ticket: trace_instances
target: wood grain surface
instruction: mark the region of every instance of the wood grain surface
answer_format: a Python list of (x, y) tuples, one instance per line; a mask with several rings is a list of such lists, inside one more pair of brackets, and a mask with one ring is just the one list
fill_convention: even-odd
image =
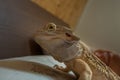
[(34, 2), (51, 13), (61, 19), (65, 22), (69, 24), (71, 26), (75, 26), (76, 23), (78, 19), (81, 15), (85, 6), (85, 5), (87, 1), (88, 0), (31, 0)]

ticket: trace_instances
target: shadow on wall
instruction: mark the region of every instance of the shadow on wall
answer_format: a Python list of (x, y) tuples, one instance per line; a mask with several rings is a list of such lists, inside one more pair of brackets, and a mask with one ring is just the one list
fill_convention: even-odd
[(6, 58), (20, 56), (30, 55), (31, 53), (31, 51), (36, 54), (36, 50), (29, 50), (32, 49), (29, 45), (29, 41), (32, 36), (32, 35), (39, 27), (44, 25), (45, 24), (49, 22), (55, 22), (57, 24), (66, 25), (65, 23), (60, 20), (56, 18), (52, 15), (47, 12), (43, 9), (39, 7), (35, 4), (33, 3), (29, 0), (0, 0), (0, 58)]
[(120, 0), (88, 0), (87, 6), (86, 7), (82, 15), (83, 16), (81, 16), (76, 29), (76, 33), (79, 35), (82, 40), (92, 47), (96, 49), (105, 49), (115, 51), (119, 53), (120, 53)]

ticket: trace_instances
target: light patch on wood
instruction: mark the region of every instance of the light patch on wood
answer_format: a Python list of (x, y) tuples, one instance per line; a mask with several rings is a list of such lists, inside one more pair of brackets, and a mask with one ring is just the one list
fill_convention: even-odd
[(87, 0), (32, 0), (32, 1), (40, 6), (46, 10), (51, 13), (55, 16), (62, 20), (66, 23), (70, 25), (70, 27), (71, 25), (73, 29), (74, 27), (75, 26), (83, 11), (86, 3), (87, 3)]

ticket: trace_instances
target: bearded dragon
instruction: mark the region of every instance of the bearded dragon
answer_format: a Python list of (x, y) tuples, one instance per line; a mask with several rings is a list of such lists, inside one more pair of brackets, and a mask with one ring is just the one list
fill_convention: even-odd
[(69, 27), (57, 25), (53, 23), (50, 23), (42, 27), (41, 28), (41, 29), (35, 33), (34, 38), (35, 41), (46, 51), (57, 60), (60, 62), (64, 62), (66, 66), (66, 68), (58, 67), (60, 66), (56, 65), (55, 68), (61, 70), (65, 72), (73, 71), (73, 74), (74, 72), (78, 79), (79, 80), (120, 80), (120, 77), (114, 72), (113, 72), (111, 68), (110, 68), (105, 64), (98, 58), (94, 55), (92, 49), (85, 44), (85, 43), (81, 41), (79, 37), (77, 37)]

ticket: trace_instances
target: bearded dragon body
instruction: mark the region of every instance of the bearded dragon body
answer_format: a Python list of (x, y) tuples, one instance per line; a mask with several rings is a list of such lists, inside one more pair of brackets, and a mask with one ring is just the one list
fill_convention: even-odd
[[(87, 49), (84, 49), (88, 47), (84, 44), (84, 43), (81, 43), (79, 44), (85, 46), (83, 48), (83, 50), (84, 48), (83, 53), (80, 57), (80, 58), (90, 65), (91, 68), (96, 69), (99, 73), (104, 74), (104, 75), (107, 79), (108, 80), (120, 80), (120, 77), (110, 68), (104, 63), (96, 56), (95, 56), (93, 52)], [(98, 79), (97, 79), (95, 80), (100, 80)], [(94, 71), (94, 70), (93, 69), (93, 71)], [(95, 73), (96, 75), (96, 72)]]
[(56, 25), (53, 23), (49, 23), (41, 28), (34, 36), (34, 40), (45, 50), (52, 56), (57, 60), (66, 64), (66, 68), (62, 68), (58, 66), (55, 66), (56, 68), (65, 72), (72, 71), (74, 72), (78, 79), (79, 80), (120, 80), (120, 78), (116, 73), (112, 71), (112, 69), (107, 66), (101, 60), (95, 56), (90, 48), (84, 43), (78, 38), (80, 37), (75, 36), (72, 30), (68, 27), (64, 26), (60, 26)]

